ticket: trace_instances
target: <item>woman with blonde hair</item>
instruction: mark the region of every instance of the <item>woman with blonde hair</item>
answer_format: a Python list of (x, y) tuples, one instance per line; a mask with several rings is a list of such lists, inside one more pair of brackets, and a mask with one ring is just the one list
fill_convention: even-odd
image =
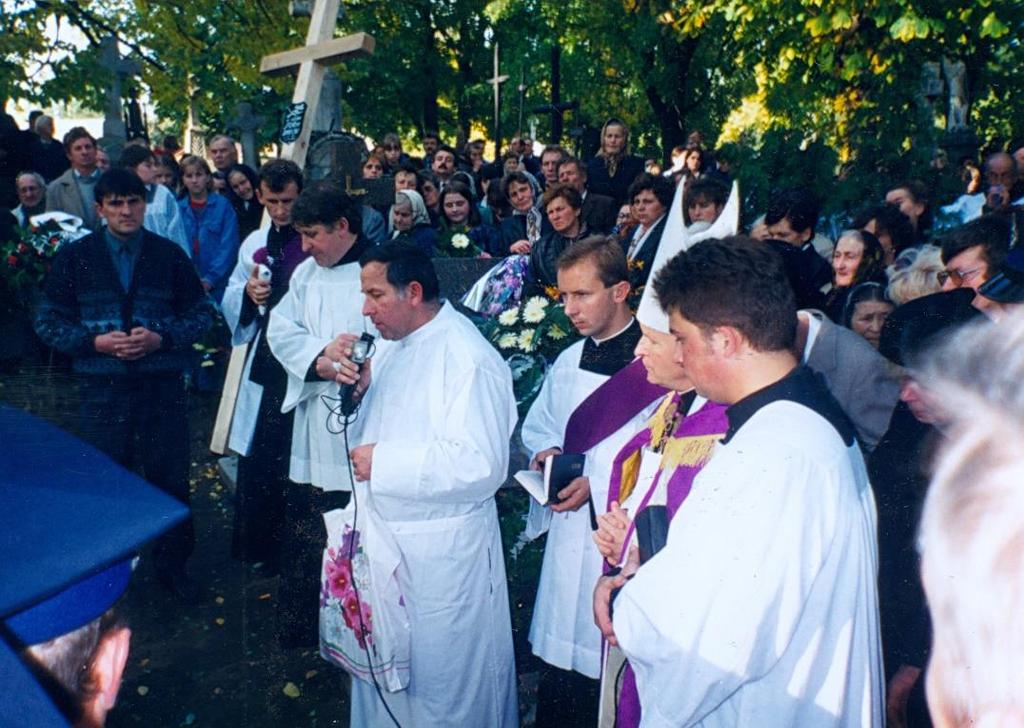
[(638, 176), (644, 172), (644, 159), (629, 153), (629, 129), (622, 120), (612, 117), (605, 122), (601, 132), (601, 148), (587, 164), (588, 191), (594, 193), (611, 197), (620, 205), (627, 201), (629, 187)]
[(903, 251), (887, 269), (889, 283), (886, 291), (889, 299), (897, 306), (901, 305), (917, 298), (939, 292), (942, 288), (938, 278), (939, 274), (945, 270), (941, 257), (941, 249), (931, 244), (917, 248), (911, 248)]

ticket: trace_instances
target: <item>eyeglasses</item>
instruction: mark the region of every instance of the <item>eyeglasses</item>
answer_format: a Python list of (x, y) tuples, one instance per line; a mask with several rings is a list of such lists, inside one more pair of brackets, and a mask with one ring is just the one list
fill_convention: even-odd
[(967, 279), (982, 270), (982, 265), (973, 269), (962, 271), (956, 269), (949, 271), (940, 271), (937, 275), (937, 279), (940, 285), (944, 285), (948, 280), (952, 280), (953, 284), (958, 287), (962, 286)]

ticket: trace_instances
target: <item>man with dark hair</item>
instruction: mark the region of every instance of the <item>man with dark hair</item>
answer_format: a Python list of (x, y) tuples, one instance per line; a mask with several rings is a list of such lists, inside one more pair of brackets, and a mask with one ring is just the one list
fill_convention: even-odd
[[(595, 592), (595, 617), (607, 639), (620, 646), (635, 671), (644, 723), (680, 725), (882, 725), (883, 696), (875, 576), (876, 559), (874, 501), (851, 423), (814, 373), (798, 366), (793, 350), (797, 308), (780, 259), (770, 249), (745, 237), (700, 242), (668, 263), (654, 282), (659, 301), (669, 312), (677, 359), (700, 396), (728, 405), (729, 428), (674, 517), (664, 547), (639, 568), (635, 552), (619, 575), (602, 578)], [(612, 588), (620, 588), (612, 620), (609, 610)]]
[(432, 166), (433, 156), (440, 144), (440, 137), (436, 131), (428, 130), (421, 135), (421, 144), (424, 150), (423, 167), (429, 170)]
[[(269, 314), (289, 291), (291, 275), (308, 256), (303, 250), (301, 236), (292, 223), (292, 210), (302, 189), (303, 177), (300, 168), (290, 160), (273, 159), (261, 165), (256, 193), (272, 223), (249, 234), (239, 249), (238, 261), (226, 287), (221, 306), (235, 346), (248, 346), (232, 419), (228, 448), (239, 455), (231, 555), (247, 563), (262, 564), (265, 573), (274, 574), (279, 568), (286, 489), (290, 488), (288, 477), (294, 412), (281, 413), (288, 382), (286, 373), (269, 348), (266, 336)], [(279, 638), (287, 645), (300, 643), (289, 628), (290, 619), (279, 615), (278, 627)], [(279, 601), (279, 614), (284, 615), (284, 607)]]
[(773, 195), (764, 219), (766, 244), (778, 251), (786, 259), (786, 269), (797, 298), (799, 307), (820, 307), (824, 301), (819, 300), (821, 288), (831, 282), (833, 272), (830, 265), (812, 246), (819, 214), (819, 206), (813, 195), (807, 189), (788, 189), (779, 191)]
[(81, 218), (87, 228), (93, 229), (97, 224), (94, 188), (101, 173), (97, 167), (97, 152), (96, 141), (84, 127), (73, 127), (64, 137), (63, 142), (65, 153), (70, 163), (70, 168), (50, 183), (47, 189), (46, 200), (46, 211), (61, 211)]
[(451, 179), (456, 170), (457, 155), (454, 149), (447, 145), (440, 145), (434, 152), (431, 163), (431, 169), (439, 182), (439, 191), (443, 191), (444, 188)]
[[(451, 725), (508, 727), (519, 724), (508, 594), (494, 496), (508, 472), (509, 440), (517, 418), (509, 369), (473, 324), (440, 297), (437, 276), (428, 254), (409, 244), (394, 242), (369, 249), (360, 260), (364, 312), (386, 342), (360, 372), (351, 362), (351, 345), (324, 352), (337, 365), (340, 381), (354, 385), (361, 400), (359, 415), (347, 430), (357, 500), (372, 490), (375, 511), (394, 539), (404, 564), (396, 572), (409, 619), (411, 656), (409, 688), (386, 696), (387, 705), (402, 726)], [(353, 679), (351, 726), (382, 726), (390, 721), (372, 683)]]
[(581, 194), (583, 201), (581, 213), (581, 221), (585, 223), (588, 229), (597, 234), (609, 234), (616, 223), (617, 208), (613, 198), (591, 192), (587, 188), (587, 174), (586, 165), (574, 157), (568, 157), (558, 164), (558, 181), (573, 187)]
[(540, 156), (540, 166), (542, 175), (539, 181), (544, 189), (546, 189), (559, 181), (559, 166), (568, 156), (564, 149), (558, 145), (550, 145), (545, 147)]
[(290, 451), (289, 484), (284, 496), (284, 518), (280, 565), (279, 610), (279, 636), (283, 644), (309, 646), (317, 645), (318, 603), (308, 597), (316, 592), (324, 540), (323, 513), (347, 504), (351, 484), (343, 440), (324, 426), (332, 412), (323, 397), (337, 394), (338, 372), (333, 366), (342, 349), (353, 344), (346, 332), (367, 330), (359, 305), (359, 257), (374, 245), (361, 234), (362, 205), (331, 183), (320, 183), (301, 192), (292, 211), (292, 223), (302, 237), (302, 250), (310, 256), (291, 275), (288, 291), (270, 312), (267, 338), (271, 351), (288, 376), (281, 412), (294, 412)]
[[(71, 357), (73, 372), (79, 377), (83, 437), (124, 466), (141, 463), (147, 479), (186, 505), (189, 501), (189, 434), (183, 373), (192, 363), (192, 346), (212, 323), (211, 309), (193, 264), (178, 245), (144, 229), (145, 188), (139, 177), (126, 169), (114, 169), (102, 175), (95, 185), (96, 217), (106, 219), (106, 228), (65, 246), (57, 255), (36, 311), (35, 330), (46, 344)], [(183, 601), (196, 601), (199, 589), (186, 575), (185, 563), (195, 544), (191, 519), (162, 538), (155, 551), (157, 575)]]
[[(599, 678), (601, 670), (601, 636), (591, 618), (591, 594), (579, 586), (593, 583), (601, 575), (601, 557), (591, 537), (591, 514), (604, 514), (613, 457), (650, 413), (644, 410), (587, 451), (583, 474), (558, 493), (559, 501), (543, 507), (531, 501), (529, 536), (535, 537), (547, 529), (548, 534), (529, 637), (534, 653), (544, 661), (538, 688), (537, 726), (593, 725), (597, 719)], [(557, 260), (557, 281), (567, 315), (584, 339), (564, 350), (550, 367), (539, 394), (525, 418), (522, 431), (523, 444), (531, 456), (531, 469), (542, 470), (546, 459), (571, 447), (567, 426), (573, 413), (598, 387), (631, 362), (642, 331), (629, 310), (629, 272), (623, 249), (616, 241), (596, 235), (572, 245)]]
[(997, 270), (1005, 262), (1008, 252), (1010, 227), (1005, 217), (989, 213), (950, 231), (941, 238), (942, 258), (945, 269), (938, 277), (944, 291), (967, 287), (977, 291)]

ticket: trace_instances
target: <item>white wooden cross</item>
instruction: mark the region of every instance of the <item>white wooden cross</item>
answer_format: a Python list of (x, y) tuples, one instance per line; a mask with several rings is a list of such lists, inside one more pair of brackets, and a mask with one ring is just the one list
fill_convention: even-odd
[[(270, 76), (288, 75), (297, 71), (297, 78), (291, 104), (306, 103), (301, 129), (296, 140), (283, 146), (281, 158), (290, 160), (303, 167), (306, 159), (312, 127), (327, 66), (347, 59), (371, 55), (375, 47), (375, 38), (365, 33), (357, 33), (338, 38), (333, 38), (340, 0), (315, 0), (305, 46), (265, 56), (261, 59), (260, 72)], [(227, 451), (227, 443), (243, 369), (246, 349), (245, 345), (234, 347), (226, 374), (224, 386), (210, 445), (212, 452), (223, 454)], [(270, 225), (269, 217), (265, 212), (262, 225)]]
[(312, 13), (305, 46), (265, 56), (261, 59), (260, 72), (270, 76), (279, 76), (298, 72), (292, 99), (293, 104), (305, 103), (306, 107), (301, 132), (295, 141), (284, 146), (281, 157), (293, 161), (303, 167), (308, 149), (310, 136), (325, 72), (327, 66), (349, 58), (356, 58), (371, 55), (375, 47), (375, 38), (365, 33), (357, 33), (337, 38), (333, 38), (340, 0), (316, 0)]

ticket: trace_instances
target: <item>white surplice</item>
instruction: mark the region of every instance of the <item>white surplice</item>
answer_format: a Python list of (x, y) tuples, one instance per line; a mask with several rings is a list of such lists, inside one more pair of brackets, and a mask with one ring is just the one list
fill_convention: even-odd
[(780, 399), (755, 412), (727, 444), (720, 444), (671, 522), (667, 545), (629, 580), (614, 603), (614, 627), (618, 641), (634, 669), (642, 708), (642, 726), (778, 726), (866, 728), (883, 725), (883, 692), (877, 606), (875, 504), (858, 445), (848, 447), (823, 417), (803, 405)]
[(232, 334), (232, 346), (250, 344), (244, 365), (230, 430), (228, 447), (237, 454), (249, 456), (263, 390), (263, 386), (251, 381), (249, 377), (257, 345), (256, 339), (260, 334), (255, 319), (244, 326), (240, 325), (240, 317), (246, 294), (245, 287), (255, 265), (253, 257), (257, 250), (266, 246), (270, 227), (252, 231), (241, 244), (236, 265), (227, 283), (221, 305), (223, 314)]
[(363, 298), (361, 292), (359, 263), (353, 262), (327, 268), (317, 265), (312, 257), (297, 266), (290, 279), (288, 291), (271, 312), (267, 333), (270, 349), (286, 371), (288, 380), (282, 411), (295, 410), (289, 472), (290, 480), (299, 483), (309, 483), (324, 490), (351, 490), (351, 482), (344, 439), (334, 424), (329, 431), (327, 424), (332, 415), (324, 396), (337, 400), (339, 387), (334, 380), (306, 381), (306, 374), (326, 346), (341, 333), (377, 333), (361, 313)]
[[(602, 569), (602, 558), (593, 541), (589, 509), (586, 504), (576, 511), (555, 513), (531, 500), (532, 517), (536, 518), (541, 510), (548, 525), (548, 534), (529, 636), (533, 653), (549, 664), (565, 670), (574, 670), (595, 680), (600, 676), (601, 635), (593, 620), (592, 592)], [(560, 354), (547, 373), (542, 389), (524, 420), (521, 438), (531, 457), (548, 448), (563, 446), (566, 425), (572, 412), (599, 386), (610, 377), (579, 368), (585, 340), (576, 343)], [(583, 474), (590, 479), (591, 497), (597, 514), (605, 513), (613, 459), (620, 449), (645, 423), (658, 403), (652, 403), (614, 433), (587, 452)]]
[[(494, 495), (508, 474), (509, 440), (517, 418), (509, 368), (468, 319), (445, 303), (434, 319), (382, 350), (372, 362), (372, 381), (349, 439), (353, 446), (374, 443), (370, 484), (376, 509), (392, 531), (404, 559), (399, 579), (411, 626), (411, 675), (407, 690), (384, 695), (402, 726), (509, 727), (519, 724), (512, 637), (503, 552)], [(351, 726), (393, 726), (370, 683), (353, 679)], [(355, 498), (364, 486), (357, 483)]]

